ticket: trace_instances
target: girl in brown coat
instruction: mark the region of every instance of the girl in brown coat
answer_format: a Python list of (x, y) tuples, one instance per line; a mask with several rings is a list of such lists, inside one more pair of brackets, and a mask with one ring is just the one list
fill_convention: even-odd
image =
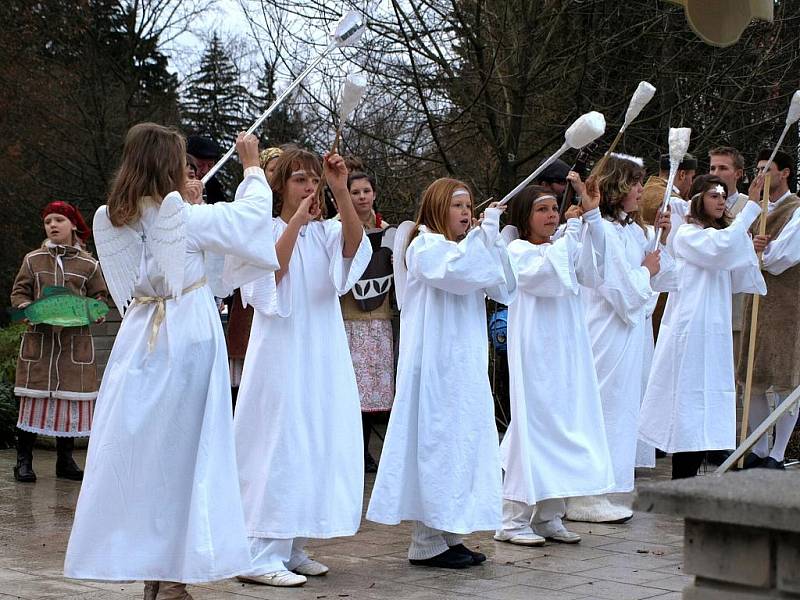
[[(38, 433), (56, 437), (57, 454), (56, 475), (60, 478), (82, 480), (83, 472), (73, 460), (74, 437), (89, 437), (98, 385), (93, 341), (89, 327), (55, 327), (44, 323), (30, 326), (23, 336), (16, 371), (15, 393), (19, 398), (20, 407), (18, 421), (17, 464), (14, 470), (15, 480), (23, 482), (36, 482), (36, 476), (32, 468), (32, 450)], [(13, 285), (11, 303), (14, 308), (23, 308), (42, 297), (44, 289), (50, 286), (63, 286), (73, 293), (105, 301), (107, 289), (97, 260), (81, 248), (91, 233), (77, 208), (65, 202), (56, 201), (47, 205), (42, 212), (47, 239), (40, 248), (27, 254)]]

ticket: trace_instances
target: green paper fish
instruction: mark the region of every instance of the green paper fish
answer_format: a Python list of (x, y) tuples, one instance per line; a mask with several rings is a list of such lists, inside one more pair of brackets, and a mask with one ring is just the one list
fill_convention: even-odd
[(69, 327), (85, 326), (94, 323), (109, 312), (108, 305), (99, 300), (75, 294), (61, 286), (51, 286), (44, 289), (42, 297), (24, 308), (11, 311), (11, 319), (17, 321), (26, 319), (32, 324), (38, 324), (42, 323), (56, 326)]

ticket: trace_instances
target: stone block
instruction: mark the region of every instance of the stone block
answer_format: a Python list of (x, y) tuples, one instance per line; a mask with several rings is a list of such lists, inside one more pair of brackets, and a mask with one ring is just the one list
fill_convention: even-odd
[(684, 572), (707, 579), (760, 588), (769, 588), (774, 586), (774, 568), (771, 551), (772, 543), (770, 532), (766, 530), (719, 523), (704, 522), (687, 519), (685, 523), (684, 554)]
[(761, 590), (731, 586), (714, 582), (707, 582), (698, 578), (695, 583), (688, 586), (683, 590), (683, 600), (767, 600), (775, 597), (769, 590)]
[(796, 595), (800, 598), (800, 535), (794, 534), (785, 534), (778, 537), (777, 543), (776, 564), (776, 583), (778, 590), (784, 593)]

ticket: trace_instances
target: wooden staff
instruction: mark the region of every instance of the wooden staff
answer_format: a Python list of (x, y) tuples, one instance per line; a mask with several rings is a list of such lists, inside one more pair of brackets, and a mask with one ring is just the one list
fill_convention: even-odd
[[(756, 339), (760, 294), (754, 294), (752, 304), (750, 323), (746, 377), (743, 399), (743, 410), (740, 434), (740, 445), (744, 443), (747, 436), (748, 428), (755, 354)], [(759, 235), (765, 236), (770, 195), (770, 184), (771, 174), (767, 171), (764, 181), (761, 206), (762, 210), (759, 223)], [(739, 460), (739, 469), (744, 467), (744, 455)], [(761, 260), (761, 251), (758, 258)]]

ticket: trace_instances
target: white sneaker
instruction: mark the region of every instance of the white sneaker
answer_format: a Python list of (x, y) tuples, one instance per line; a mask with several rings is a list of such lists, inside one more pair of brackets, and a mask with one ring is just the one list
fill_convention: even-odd
[(533, 524), (535, 532), (546, 539), (569, 544), (579, 543), (581, 540), (581, 535), (567, 530), (561, 522), (552, 523), (548, 523)]
[(503, 530), (498, 530), (494, 536), (494, 540), (509, 543), (516, 545), (527, 546), (540, 546), (544, 545), (546, 540), (542, 537), (533, 532), (528, 532), (515, 534), (511, 534)]
[(304, 585), (308, 580), (305, 576), (286, 570), (282, 570), (262, 575), (246, 576), (238, 576), (237, 579), (242, 582), (279, 587), (296, 587)]
[(293, 569), (295, 573), (305, 576), (321, 576), (325, 575), (329, 572), (329, 568), (325, 565), (315, 560), (310, 559), (306, 562), (305, 562)]
[(628, 508), (612, 504), (608, 498), (602, 494), (598, 496), (590, 496), (574, 497), (566, 499), (566, 519), (573, 521), (599, 523), (617, 524), (626, 522), (633, 516), (633, 512)]

